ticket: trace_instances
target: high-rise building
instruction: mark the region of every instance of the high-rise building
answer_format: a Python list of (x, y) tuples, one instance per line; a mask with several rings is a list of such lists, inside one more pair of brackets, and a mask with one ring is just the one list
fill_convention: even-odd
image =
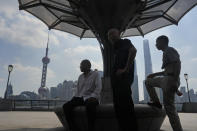
[[(143, 41), (144, 56), (145, 70), (145, 80), (146, 78), (149, 74), (153, 73), (152, 68), (152, 63), (150, 51), (149, 45), (149, 41), (147, 39)], [(143, 83), (144, 97), (144, 101), (147, 102), (151, 99), (150, 98), (146, 89), (145, 82), (144, 80)], [(161, 90), (160, 92), (161, 89), (157, 88), (155, 88), (158, 96), (161, 100), (162, 99), (160, 94)]]
[(144, 56), (145, 68), (145, 79), (149, 74), (153, 73), (152, 68), (152, 63), (150, 51), (149, 45), (149, 41), (147, 39), (143, 41)]
[(51, 99), (57, 99), (58, 97), (58, 92), (57, 87), (51, 87), (50, 90), (50, 95)]
[(42, 74), (41, 82), (41, 86), (38, 91), (39, 94), (41, 99), (48, 99), (49, 97), (49, 90), (46, 86), (46, 82), (47, 70), (47, 65), (49, 64), (50, 60), (48, 57), (48, 41), (47, 43), (46, 53), (45, 57), (42, 58), (43, 65)]
[(59, 99), (68, 101), (71, 100), (74, 95), (75, 95), (76, 91), (77, 81), (73, 82), (74, 81), (70, 81), (64, 80), (64, 82), (62, 83), (60, 83), (56, 86), (58, 87), (51, 87), (51, 92), (50, 92), (52, 100), (53, 99)]
[(69, 101), (73, 96), (73, 89), (75, 86), (73, 81), (66, 81), (66, 79), (63, 83), (63, 92), (61, 93), (65, 93), (63, 95), (65, 100)]
[(135, 104), (139, 103), (139, 94), (138, 81), (137, 68), (136, 63), (136, 59), (134, 62), (134, 80), (131, 86), (132, 92), (132, 97), (133, 101)]
[(9, 86), (7, 88), (4, 96), (7, 96), (4, 98), (10, 98), (13, 94), (13, 87), (11, 83), (7, 85)]

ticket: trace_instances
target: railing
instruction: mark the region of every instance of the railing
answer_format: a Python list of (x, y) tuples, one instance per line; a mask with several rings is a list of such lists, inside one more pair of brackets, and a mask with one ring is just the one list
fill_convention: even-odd
[[(60, 107), (61, 106), (68, 101), (64, 100), (5, 100), (8, 101), (12, 101), (10, 102), (11, 104), (11, 110), (16, 111), (53, 111), (56, 107)], [(182, 112), (182, 107), (183, 103), (175, 103), (176, 108), (178, 112)], [(138, 104), (148, 104), (143, 102), (141, 102)], [(2, 106), (1, 104), (0, 106)], [(10, 111), (10, 108), (9, 109)]]
[(67, 101), (65, 100), (12, 100), (12, 110), (19, 111), (20, 109), (20, 111), (24, 110), (26, 111), (30, 110), (33, 111), (31, 110), (38, 111), (53, 111), (56, 107), (61, 106)]

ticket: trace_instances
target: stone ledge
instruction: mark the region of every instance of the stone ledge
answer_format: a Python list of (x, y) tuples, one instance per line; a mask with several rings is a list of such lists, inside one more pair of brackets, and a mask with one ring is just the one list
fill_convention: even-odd
[[(164, 109), (161, 110), (154, 107), (151, 107), (147, 105), (146, 105), (139, 104), (135, 105), (135, 110), (137, 118), (138, 123), (139, 131), (159, 131), (160, 128), (165, 118), (165, 114), (166, 116)], [(106, 104), (104, 105), (99, 105), (97, 108), (97, 112), (95, 126), (96, 130), (94, 131), (110, 131), (110, 130), (114, 131), (118, 131), (119, 128), (112, 104)], [(87, 120), (85, 111), (85, 107), (81, 106), (74, 109), (74, 120), (78, 127), (80, 127), (81, 131), (86, 131), (87, 129)], [(61, 122), (65, 128), (67, 130), (68, 130), (68, 126), (66, 120), (64, 116), (63, 109), (60, 107), (56, 109), (55, 108), (55, 112)]]
[(12, 109), (12, 100), (6, 99), (1, 99), (0, 102), (0, 111), (11, 111)]
[(182, 112), (193, 113), (197, 113), (197, 102), (190, 102), (192, 103), (187, 102), (185, 103), (183, 103), (182, 110)]

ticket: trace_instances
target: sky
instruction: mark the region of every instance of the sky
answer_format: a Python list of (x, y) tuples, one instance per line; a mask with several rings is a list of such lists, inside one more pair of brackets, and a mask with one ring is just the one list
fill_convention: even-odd
[[(8, 73), (8, 65), (12, 64), (14, 67), (11, 73), (10, 81), (13, 86), (13, 90), (15, 95), (19, 94), (23, 91), (32, 91), (37, 92), (41, 82), (42, 59), (45, 55), (45, 53), (47, 42), (48, 29), (46, 25), (30, 14), (24, 11), (19, 11), (18, 6), (18, 0), (0, 0), (0, 97), (3, 96), (6, 88)], [(188, 72), (189, 78), (189, 88), (193, 88), (197, 92), (197, 25), (196, 27), (197, 19), (197, 6), (183, 17), (177, 26), (174, 25), (163, 28), (148, 34), (143, 37), (139, 36), (135, 37), (128, 37), (137, 49), (137, 54), (136, 58), (137, 64), (137, 68), (140, 99), (143, 100), (143, 81), (145, 78), (144, 68), (143, 40), (148, 38), (151, 53), (153, 69), (154, 72), (161, 71), (162, 57), (162, 52), (157, 50), (155, 47), (155, 41), (158, 36), (165, 35), (169, 37), (169, 45), (177, 49), (180, 55), (182, 63), (181, 78), (181, 86), (186, 86), (183, 74)], [(101, 52), (99, 46), (99, 44), (96, 39), (88, 39), (86, 38), (81, 40), (77, 37), (67, 33), (54, 30), (49, 31), (50, 36), (49, 41), (49, 53), (50, 63), (48, 64), (48, 68), (46, 86), (49, 87), (56, 87), (57, 85), (65, 80), (77, 80), (80, 73), (79, 66), (82, 59), (89, 59), (92, 64), (92, 69), (103, 70), (103, 65)]]

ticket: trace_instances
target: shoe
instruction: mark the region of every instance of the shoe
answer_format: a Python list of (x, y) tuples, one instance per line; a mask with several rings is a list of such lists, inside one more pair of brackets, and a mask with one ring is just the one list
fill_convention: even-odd
[(162, 105), (158, 102), (148, 102), (147, 104), (151, 106), (158, 107), (156, 108), (162, 109)]

